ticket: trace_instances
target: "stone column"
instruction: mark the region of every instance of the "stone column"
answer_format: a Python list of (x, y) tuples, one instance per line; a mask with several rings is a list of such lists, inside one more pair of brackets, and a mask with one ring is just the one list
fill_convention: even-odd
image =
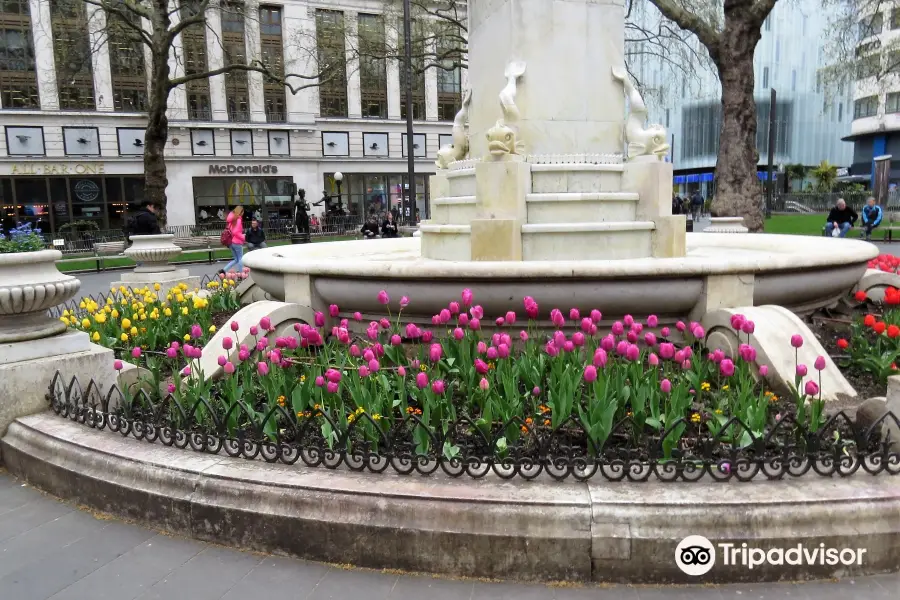
[(651, 240), (653, 256), (659, 258), (681, 257), (686, 255), (686, 217), (682, 215), (672, 215), (673, 175), (673, 164), (661, 161), (653, 157), (640, 157), (625, 164), (622, 182), (623, 189), (640, 194), (635, 218), (640, 221), (654, 221), (655, 225)]
[(31, 15), (32, 31), (36, 62), (37, 80), (41, 106), (41, 110), (59, 110), (59, 101), (54, 54), (49, 0), (29, 0), (29, 6)]
[[(283, 39), (283, 47), (285, 74), (307, 75), (314, 70), (315, 64), (308, 53), (309, 49), (316, 46), (310, 45), (307, 13), (307, 5), (287, 4), (282, 7)], [(286, 88), (286, 109), (288, 122), (300, 121), (303, 114), (310, 114), (307, 90), (300, 91), (295, 94)], [(306, 81), (295, 78), (288, 78), (288, 83), (295, 86), (301, 85)]]
[(353, 118), (361, 118), (362, 114), (361, 101), (361, 84), (359, 68), (358, 49), (359, 42), (358, 37), (358, 16), (356, 12), (344, 12), (344, 22), (346, 33), (345, 48), (347, 59), (347, 95), (348, 117)]
[[(401, 119), (401, 99), (403, 92), (400, 86), (400, 71), (401, 65), (399, 60), (393, 59), (388, 59), (386, 67), (388, 119)], [(386, 18), (385, 23), (386, 33), (385, 31), (386, 48), (395, 49), (399, 48), (399, 40), (400, 32), (398, 29), (398, 22), (395, 20), (390, 20)]]
[[(217, 0), (213, 0), (209, 5), (206, 12), (206, 24), (207, 30), (206, 35), (208, 70), (214, 70), (224, 67), (224, 50), (222, 46), (221, 14)], [(217, 75), (209, 78), (210, 103), (213, 121), (227, 121), (228, 118), (224, 75)]]
[[(181, 85), (171, 91), (168, 102), (167, 117), (171, 120), (188, 120), (186, 87)], [(169, 62), (170, 76), (174, 78), (185, 76), (185, 60), (181, 34), (173, 40), (173, 50), (170, 54)], [(171, 13), (172, 27), (180, 23), (180, 13), (178, 9), (178, 3), (174, 0), (169, 0), (169, 9)]]
[[(261, 45), (259, 15), (259, 2), (255, 0), (248, 0), (245, 5), (245, 44), (248, 64), (261, 59)], [(261, 72), (248, 71), (248, 89), (250, 120), (254, 122), (266, 122), (264, 86), (264, 77)]]
[(91, 55), (94, 89), (96, 106), (98, 111), (114, 111), (113, 91), (111, 78), (110, 51), (106, 33), (107, 21), (105, 11), (96, 5), (85, 4), (85, 9), (87, 14), (90, 46), (94, 50)]
[(611, 77), (611, 67), (624, 67), (624, 0), (575, 0), (559, 1), (537, 0), (474, 0), (469, 3), (469, 55), (479, 59), (470, 62), (468, 77), (476, 92), (473, 96), (470, 125), (473, 156), (483, 156), (487, 149), (486, 132), (501, 116), (498, 100), (499, 93), (506, 83), (504, 73), (507, 63), (513, 60), (526, 62), (527, 70), (519, 85), (516, 103), (522, 114), (518, 124), (520, 138), (529, 154), (611, 153), (621, 152), (625, 108), (624, 89)]
[[(433, 67), (425, 70), (425, 98), (426, 120), (431, 121), (438, 121), (437, 100), (438, 91), (437, 82), (437, 69)], [(426, 42), (425, 52), (427, 56), (434, 56), (436, 51), (435, 46), (435, 39), (431, 39)]]
[(494, 261), (519, 261), (523, 260), (522, 247), (522, 226), (527, 220), (526, 196), (531, 190), (531, 174), (529, 165), (516, 156), (508, 156), (501, 160), (477, 163), (475, 167), (476, 183), (476, 196), (478, 200), (478, 218), (471, 220), (471, 260)]

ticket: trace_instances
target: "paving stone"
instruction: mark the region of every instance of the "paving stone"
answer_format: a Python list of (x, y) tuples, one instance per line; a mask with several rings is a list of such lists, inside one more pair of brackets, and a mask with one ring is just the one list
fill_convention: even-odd
[(3, 600), (43, 600), (83, 578), (144, 542), (155, 534), (145, 529), (127, 524), (109, 523), (94, 535), (87, 536), (46, 556), (0, 578), (0, 587), (3, 591)]
[[(262, 561), (262, 557), (229, 549), (209, 546), (137, 597), (143, 600), (174, 600), (178, 599), (203, 600), (218, 600)], [(261, 595), (265, 590), (258, 590)]]
[(266, 595), (273, 598), (306, 598), (326, 575), (329, 569), (326, 565), (280, 557), (267, 557), (244, 577), (224, 596), (221, 600), (244, 600), (257, 596), (260, 590), (265, 590)]
[(20, 507), (34, 499), (34, 491), (26, 486), (22, 486), (19, 482), (13, 480), (7, 477), (0, 477), (0, 515), (12, 510)]
[(86, 513), (74, 510), (6, 540), (0, 546), (0, 577), (3, 577), (45, 557), (89, 535), (98, 543), (100, 538), (99, 532), (105, 524)]
[(400, 576), (397, 581), (389, 597), (392, 600), (468, 600), (472, 597), (475, 585), (472, 581), (457, 580), (436, 578), (427, 576)]
[(196, 541), (162, 535), (156, 535), (136, 547), (52, 596), (52, 600), (132, 600), (203, 550), (207, 545)]
[(478, 583), (475, 587), (471, 600), (554, 600), (557, 590), (549, 586), (506, 583)]
[(397, 575), (378, 572), (337, 568), (331, 568), (317, 585), (307, 600), (349, 600), (353, 599), (366, 600), (382, 600), (389, 597), (398, 578)]
[(40, 526), (69, 513), (73, 512), (73, 508), (53, 499), (43, 497), (32, 492), (34, 494), (28, 502), (16, 508), (0, 514), (0, 544), (4, 543), (9, 539)]

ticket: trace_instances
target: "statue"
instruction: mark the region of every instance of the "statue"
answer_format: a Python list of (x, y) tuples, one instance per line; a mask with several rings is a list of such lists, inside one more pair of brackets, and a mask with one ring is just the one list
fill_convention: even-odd
[(644, 126), (648, 116), (648, 111), (640, 94), (623, 67), (612, 67), (612, 77), (621, 82), (629, 101), (629, 113), (625, 127), (625, 140), (627, 144), (627, 156), (629, 160), (639, 157), (646, 156), (655, 157), (660, 160), (669, 152), (670, 147), (667, 141), (667, 133), (665, 127), (660, 124), (652, 124)]
[(292, 201), (292, 212), (294, 224), (294, 233), (304, 234), (305, 236), (309, 236), (310, 230), (309, 207), (305, 200), (305, 190), (300, 188), (297, 192), (299, 198), (295, 201)]
[(495, 125), (487, 131), (488, 149), (491, 154), (496, 157), (514, 154), (520, 154), (524, 152), (524, 142), (517, 140), (517, 129), (513, 125), (518, 121), (520, 114), (515, 102), (517, 90), (517, 80), (525, 73), (526, 65), (523, 61), (513, 61), (507, 65), (504, 75), (508, 82), (499, 95), (503, 117), (497, 121)]
[(468, 113), (472, 95), (471, 88), (465, 94), (460, 111), (456, 114), (452, 131), (453, 143), (438, 150), (437, 159), (435, 163), (438, 169), (447, 169), (450, 163), (463, 159), (467, 156), (469, 149), (468, 135), (466, 130), (468, 122)]

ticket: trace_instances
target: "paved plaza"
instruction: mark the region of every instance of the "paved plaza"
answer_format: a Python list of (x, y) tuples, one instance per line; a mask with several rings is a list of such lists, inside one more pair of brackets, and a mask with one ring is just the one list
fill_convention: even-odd
[(465, 581), (346, 568), (235, 550), (159, 533), (144, 527), (94, 515), (35, 490), (0, 471), (0, 599), (5, 600), (199, 600), (264, 598), (318, 600), (477, 600), (644, 600), (653, 599), (706, 600), (725, 599), (896, 600), (900, 595), (900, 574), (834, 582), (790, 583), (692, 587), (622, 586), (551, 586)]

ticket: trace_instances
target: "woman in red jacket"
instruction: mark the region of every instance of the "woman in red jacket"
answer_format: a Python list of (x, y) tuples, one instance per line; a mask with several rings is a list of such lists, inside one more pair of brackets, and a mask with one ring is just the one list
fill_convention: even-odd
[(219, 272), (224, 274), (233, 270), (240, 274), (243, 270), (242, 258), (243, 252), (243, 246), (245, 242), (245, 237), (242, 219), (243, 211), (243, 206), (237, 206), (227, 215), (226, 222), (226, 228), (231, 232), (232, 242), (229, 247), (232, 253), (233, 259)]

